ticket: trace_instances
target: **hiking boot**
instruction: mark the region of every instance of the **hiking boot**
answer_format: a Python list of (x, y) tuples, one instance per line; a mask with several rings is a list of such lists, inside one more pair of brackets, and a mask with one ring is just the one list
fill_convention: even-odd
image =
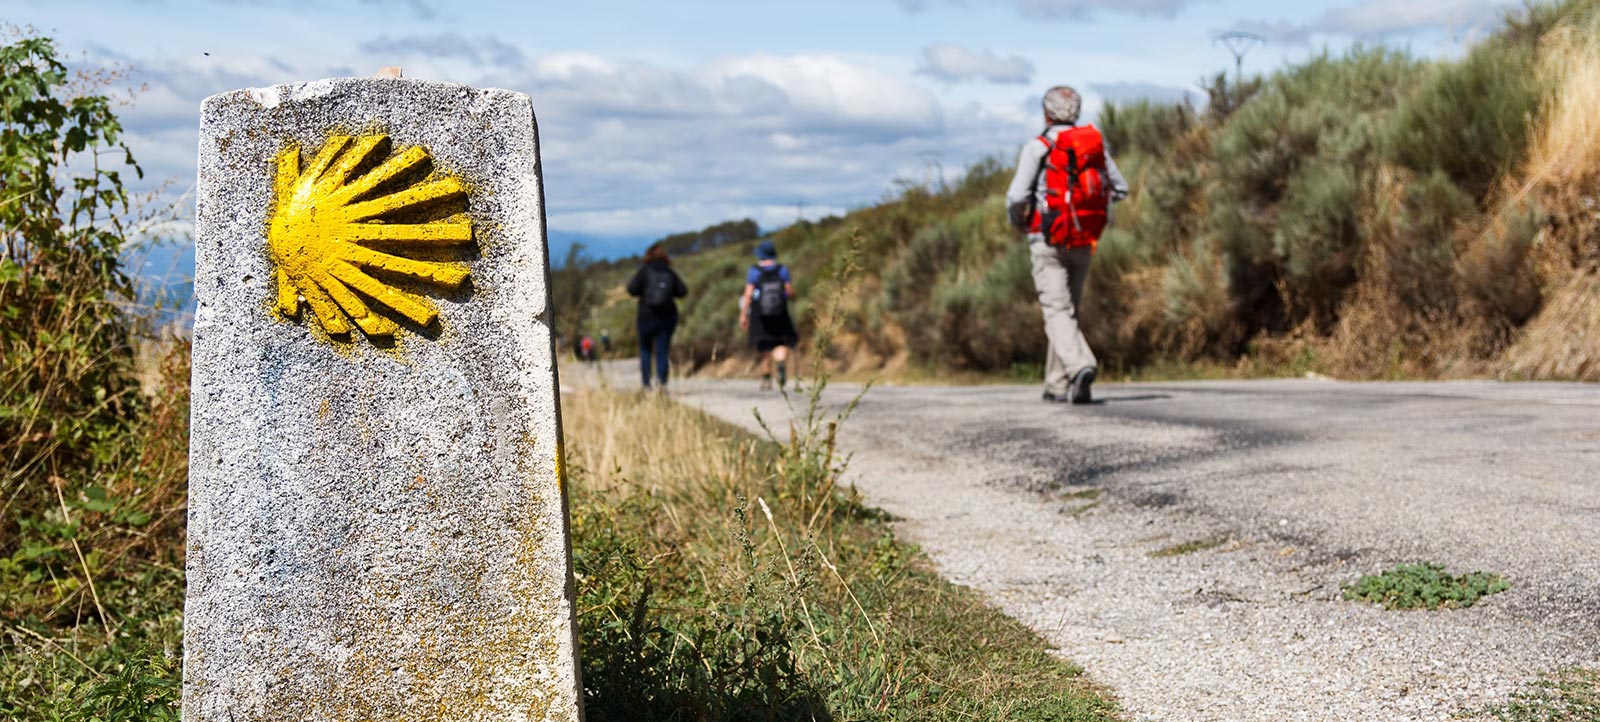
[(1068, 396), (1073, 404), (1092, 404), (1092, 386), (1097, 374), (1095, 367), (1088, 367), (1079, 371), (1073, 378), (1069, 387)]

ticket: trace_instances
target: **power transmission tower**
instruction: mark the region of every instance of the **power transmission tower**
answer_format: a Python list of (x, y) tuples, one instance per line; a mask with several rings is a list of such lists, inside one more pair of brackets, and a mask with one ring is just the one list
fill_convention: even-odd
[(1241, 31), (1228, 31), (1217, 34), (1214, 41), (1224, 45), (1235, 58), (1236, 62), (1236, 86), (1243, 88), (1242, 77), (1242, 65), (1244, 57), (1255, 47), (1266, 44), (1269, 40), (1264, 36), (1253, 33)]

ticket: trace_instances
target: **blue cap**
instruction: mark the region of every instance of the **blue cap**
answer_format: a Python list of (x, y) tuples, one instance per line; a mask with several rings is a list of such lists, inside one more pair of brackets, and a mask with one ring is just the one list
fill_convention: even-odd
[(777, 257), (777, 252), (774, 244), (770, 241), (763, 241), (756, 247), (755, 252), (756, 257), (761, 260), (775, 260)]

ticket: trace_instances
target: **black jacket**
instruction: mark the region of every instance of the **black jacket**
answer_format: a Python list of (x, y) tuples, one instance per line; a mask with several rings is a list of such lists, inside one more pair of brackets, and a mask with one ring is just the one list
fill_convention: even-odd
[(676, 322), (679, 313), (675, 301), (669, 299), (665, 305), (653, 307), (645, 303), (643, 297), (652, 271), (669, 273), (673, 284), (671, 298), (684, 298), (688, 293), (688, 288), (681, 278), (665, 261), (654, 261), (640, 267), (627, 285), (627, 291), (630, 295), (640, 299), (637, 317), (638, 322), (656, 321), (661, 322)]

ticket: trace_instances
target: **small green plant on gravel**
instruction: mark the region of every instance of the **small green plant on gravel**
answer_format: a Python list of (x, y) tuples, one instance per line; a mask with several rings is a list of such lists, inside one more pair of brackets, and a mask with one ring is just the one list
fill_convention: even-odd
[(1168, 546), (1151, 552), (1147, 555), (1154, 558), (1163, 558), (1181, 556), (1211, 550), (1222, 546), (1230, 541), (1231, 537), (1227, 535), (1219, 535)]
[(1494, 717), (1504, 722), (1600, 722), (1600, 670), (1573, 669), (1562, 671), (1532, 685), (1526, 690), (1516, 693), (1506, 706), (1493, 711)]
[(1509, 583), (1493, 573), (1475, 572), (1459, 576), (1448, 574), (1443, 567), (1435, 564), (1402, 564), (1391, 570), (1378, 574), (1365, 576), (1343, 587), (1344, 599), (1378, 603), (1390, 610), (1465, 608), (1473, 606), (1484, 597), (1509, 589)]

